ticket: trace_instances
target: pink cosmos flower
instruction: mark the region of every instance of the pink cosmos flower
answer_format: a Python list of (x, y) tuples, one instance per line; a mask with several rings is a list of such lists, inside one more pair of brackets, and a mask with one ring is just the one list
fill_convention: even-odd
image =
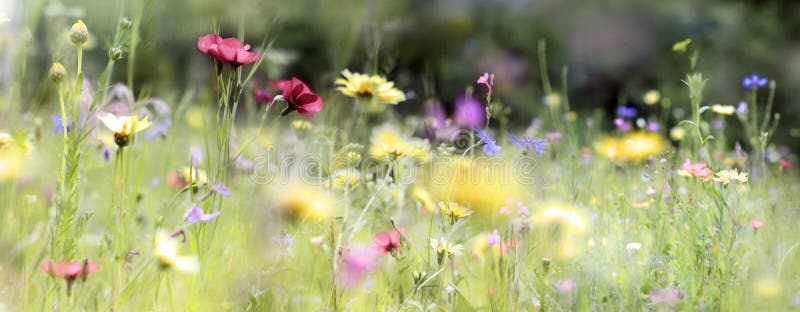
[(289, 80), (282, 80), (275, 83), (276, 87), (281, 90), (284, 100), (289, 104), (291, 109), (296, 111), (301, 115), (312, 120), (314, 114), (322, 109), (323, 105), (323, 101), (321, 97), (314, 93), (307, 84), (295, 77), (291, 79)]
[(51, 261), (45, 261), (40, 266), (41, 269), (49, 275), (59, 278), (63, 278), (69, 282), (73, 281), (79, 277), (84, 277), (97, 270), (100, 268), (97, 264), (87, 261), (61, 261), (57, 262)]
[(707, 166), (707, 164), (703, 163), (692, 163), (688, 160), (681, 166), (686, 171), (692, 176), (701, 178), (705, 182), (709, 181), (712, 176), (712, 171)]
[(380, 232), (373, 237), (373, 242), (376, 243), (369, 248), (373, 253), (378, 254), (391, 254), (395, 249), (400, 248), (401, 238), (401, 234), (398, 230), (393, 230), (389, 233), (385, 232)]
[(262, 58), (258, 53), (250, 52), (250, 44), (244, 44), (239, 38), (223, 38), (215, 34), (209, 34), (198, 38), (197, 46), (200, 51), (213, 57), (219, 62), (229, 64), (236, 66), (245, 65), (252, 63)]

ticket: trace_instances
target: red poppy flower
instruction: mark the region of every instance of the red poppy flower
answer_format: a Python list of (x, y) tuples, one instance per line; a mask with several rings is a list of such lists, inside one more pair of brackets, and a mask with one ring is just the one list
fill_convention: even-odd
[(288, 102), (290, 106), (290, 109), (295, 110), (301, 115), (309, 119), (313, 118), (314, 113), (319, 112), (323, 106), (323, 102), (321, 97), (311, 91), (310, 87), (305, 83), (294, 76), (291, 80), (282, 80), (275, 83), (276, 87), (281, 90), (284, 100)]
[(52, 276), (65, 279), (68, 281), (72, 281), (81, 276), (87, 276), (100, 268), (97, 264), (87, 261), (61, 261), (57, 262), (51, 261), (45, 261), (39, 266), (43, 271)]
[(373, 237), (374, 245), (370, 246), (371, 251), (377, 254), (390, 254), (394, 250), (400, 247), (401, 236), (400, 231), (394, 230), (390, 233), (385, 232), (380, 232)]
[(249, 51), (251, 45), (245, 44), (238, 38), (223, 38), (214, 34), (204, 35), (198, 38), (197, 46), (200, 51), (213, 57), (220, 62), (230, 64), (237, 66), (242, 65), (246, 65), (261, 59), (262, 55)]

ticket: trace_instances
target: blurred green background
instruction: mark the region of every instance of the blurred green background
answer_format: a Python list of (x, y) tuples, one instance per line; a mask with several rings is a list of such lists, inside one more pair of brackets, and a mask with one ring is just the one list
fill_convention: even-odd
[[(497, 74), (498, 97), (513, 110), (512, 121), (524, 126), (542, 110), (537, 44), (541, 38), (547, 42), (550, 75), (556, 90), (560, 89), (562, 67), (567, 66), (571, 105), (583, 116), (596, 108), (609, 113), (622, 102), (641, 106), (641, 95), (649, 89), (657, 89), (677, 107), (688, 107), (688, 92), (680, 81), (689, 70), (685, 57), (671, 51), (672, 43), (690, 37), (701, 53), (697, 69), (710, 79), (706, 94), (707, 104), (736, 104), (748, 97), (741, 85), (742, 76), (755, 72), (777, 81), (776, 109), (783, 117), (775, 140), (794, 145), (800, 101), (795, 91), (800, 83), (800, 8), (795, 1), (708, 1), (686, 0), (658, 1), (469, 0), (367, 1), (350, 0), (242, 1), (177, 0), (161, 1), (92, 1), (0, 0), (7, 21), (0, 25), (0, 85), (18, 90), (25, 107), (36, 109), (52, 103), (46, 71), (53, 59), (70, 52), (69, 46), (52, 41), (78, 18), (84, 19), (95, 39), (86, 59), (89, 73), (99, 73), (105, 65), (109, 39), (121, 17), (143, 12), (142, 41), (136, 56), (135, 88), (166, 97), (214, 85), (208, 58), (194, 48), (197, 38), (219, 27), (221, 34), (231, 36), (243, 29), (247, 41), (257, 47), (262, 41), (276, 38), (264, 72), (270, 79), (294, 75), (312, 83), (316, 89), (330, 88), (341, 69), (383, 73), (409, 94), (410, 100), (396, 108), (403, 114), (422, 114), (426, 100), (434, 98), (448, 105), (485, 70)], [(127, 58), (115, 72), (115, 81), (125, 81)]]

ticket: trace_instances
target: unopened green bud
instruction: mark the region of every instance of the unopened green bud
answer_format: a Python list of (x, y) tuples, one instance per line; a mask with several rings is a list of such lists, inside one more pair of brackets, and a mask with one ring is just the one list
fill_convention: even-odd
[(119, 23), (120, 28), (124, 30), (129, 29), (132, 25), (132, 21), (127, 17), (123, 17), (120, 21), (120, 25)]
[(66, 70), (64, 66), (59, 62), (54, 62), (51, 67), (49, 71), (49, 79), (55, 83), (57, 84), (63, 81), (63, 80), (66, 75)]
[(73, 24), (69, 33), (69, 38), (72, 43), (77, 46), (81, 46), (85, 44), (88, 40), (89, 34), (88, 30), (86, 26), (82, 20), (78, 20), (77, 22)]
[(110, 48), (108, 52), (108, 55), (111, 60), (116, 61), (122, 58), (123, 52), (121, 48), (117, 47), (112, 47), (114, 48)]

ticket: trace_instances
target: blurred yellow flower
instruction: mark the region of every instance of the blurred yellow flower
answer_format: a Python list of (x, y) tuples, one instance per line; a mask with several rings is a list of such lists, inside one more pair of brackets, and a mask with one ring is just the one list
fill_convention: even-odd
[(10, 180), (14, 179), (19, 176), (22, 170), (23, 157), (21, 151), (10, 149), (4, 148), (0, 148), (0, 181), (6, 180)]
[[(535, 228), (539, 229), (537, 235), (542, 238), (543, 243), (542, 247), (545, 254), (563, 259), (569, 258), (575, 256), (579, 251), (579, 242), (581, 238), (588, 230), (589, 222), (583, 212), (573, 207), (555, 202), (551, 202), (543, 205), (531, 216), (531, 220), (534, 224)], [(559, 229), (554, 232), (553, 228)]]
[(182, 181), (192, 186), (202, 186), (208, 184), (208, 179), (207, 175), (203, 169), (198, 169), (187, 166), (181, 169), (180, 173), (180, 177)]
[(727, 185), (732, 181), (738, 183), (743, 184), (748, 182), (748, 173), (744, 172), (740, 173), (735, 168), (731, 170), (722, 170), (716, 173), (713, 179), (715, 181)]
[(650, 90), (643, 95), (643, 102), (648, 105), (654, 105), (658, 103), (660, 101), (661, 97), (660, 92), (656, 90)]
[(199, 262), (196, 256), (179, 256), (177, 250), (178, 252), (179, 243), (177, 239), (170, 237), (165, 231), (159, 231), (157, 234), (154, 253), (155, 258), (161, 263), (162, 268), (173, 268), (178, 271), (184, 273), (196, 273), (199, 269)]
[(326, 186), (330, 188), (339, 189), (348, 188), (355, 185), (359, 182), (361, 177), (358, 169), (352, 168), (346, 168), (338, 170), (333, 173), (328, 181), (326, 181)]
[(459, 204), (455, 202), (440, 202), (438, 206), (442, 212), (447, 216), (452, 224), (459, 220), (463, 219), (471, 215), (473, 212), (465, 208)]
[(557, 107), (561, 105), (561, 97), (559, 93), (550, 93), (544, 97), (544, 102), (546, 106), (553, 107)]
[(498, 211), (509, 198), (523, 198), (527, 192), (522, 183), (526, 177), (518, 176), (516, 171), (508, 166), (504, 166), (501, 161), (483, 158), (476, 160), (469, 158), (452, 158), (436, 160), (429, 171), (431, 175), (428, 179), (431, 192), (438, 198), (444, 201), (452, 201), (483, 215), (491, 215)]
[(617, 160), (635, 162), (642, 162), (650, 157), (655, 156), (662, 152), (665, 147), (664, 140), (662, 136), (656, 133), (647, 131), (636, 131), (626, 133), (622, 138), (614, 138), (608, 137), (601, 140), (597, 146), (598, 153), (611, 160)]
[(323, 188), (299, 182), (292, 182), (291, 184), (279, 187), (272, 192), (271, 196), (279, 209), (291, 217), (298, 219), (316, 222), (324, 221), (332, 216), (335, 210), (336, 200), (330, 193)]
[(151, 122), (147, 116), (140, 121), (139, 116), (134, 115), (130, 116), (117, 116), (111, 113), (100, 113), (97, 117), (106, 127), (114, 133), (115, 143), (120, 147), (128, 145), (130, 136), (136, 133), (143, 131), (151, 125)]
[(339, 91), (348, 96), (358, 99), (360, 103), (364, 103), (365, 112), (380, 112), (384, 110), (386, 104), (396, 104), (406, 100), (404, 93), (395, 87), (393, 82), (388, 81), (383, 77), (376, 75), (369, 75), (358, 73), (353, 73), (346, 69), (342, 71), (343, 78), (338, 78), (335, 82)]
[(735, 111), (735, 107), (731, 105), (724, 105), (716, 104), (711, 106), (711, 111), (718, 114), (723, 115), (733, 115)]
[(412, 196), (427, 212), (431, 213), (436, 209), (436, 205), (430, 193), (423, 188), (424, 187), (416, 186), (412, 190)]
[(305, 120), (296, 120), (291, 123), (292, 128), (296, 131), (300, 132), (309, 130), (312, 128), (312, 124), (309, 121)]
[(685, 137), (686, 131), (683, 127), (679, 126), (677, 126), (670, 129), (670, 138), (674, 140), (679, 141), (683, 139)]
[(375, 158), (382, 159), (396, 159), (404, 156), (412, 158), (420, 162), (424, 162), (428, 160), (429, 154), (427, 141), (417, 139), (405, 138), (401, 137), (396, 128), (389, 126), (377, 127), (371, 139), (372, 145), (370, 149), (370, 155)]
[(204, 119), (204, 112), (202, 109), (195, 107), (187, 109), (185, 116), (187, 124), (192, 128), (196, 130), (200, 130), (204, 129), (205, 124)]
[(753, 290), (756, 295), (762, 297), (774, 297), (780, 295), (782, 291), (782, 287), (780, 281), (774, 278), (770, 277), (759, 277), (753, 284)]

